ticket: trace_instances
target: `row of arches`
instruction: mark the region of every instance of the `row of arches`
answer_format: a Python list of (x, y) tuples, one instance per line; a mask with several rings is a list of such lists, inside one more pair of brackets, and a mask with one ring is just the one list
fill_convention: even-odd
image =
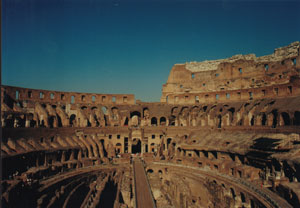
[(132, 126), (136, 127), (141, 126), (214, 126), (221, 128), (224, 126), (270, 126), (274, 128), (278, 126), (296, 126), (300, 125), (300, 110), (293, 111), (292, 109), (284, 111), (275, 108), (276, 104), (275, 100), (267, 101), (256, 101), (240, 104), (242, 103), (228, 105), (228, 104), (203, 105), (195, 106), (176, 106), (171, 108), (167, 105), (162, 107), (164, 113), (159, 112), (161, 116), (151, 115), (148, 107), (145, 107), (141, 110), (128, 109), (120, 111), (118, 107), (114, 106), (109, 108), (105, 106), (77, 106), (76, 109), (66, 109), (66, 106), (44, 104), (37, 103), (35, 107), (35, 112), (26, 114), (22, 113), (12, 113), (4, 112), (1, 117), (3, 126), (10, 127), (67, 127), (71, 126), (76, 127), (94, 127), (117, 126)]

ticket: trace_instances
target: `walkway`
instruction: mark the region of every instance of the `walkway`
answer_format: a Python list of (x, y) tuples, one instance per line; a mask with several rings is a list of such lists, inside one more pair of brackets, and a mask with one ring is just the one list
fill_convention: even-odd
[(226, 181), (231, 183), (255, 195), (259, 198), (264, 200), (264, 202), (268, 204), (270, 207), (279, 208), (292, 208), (292, 207), (289, 203), (279, 196), (271, 191), (265, 188), (261, 188), (254, 184), (238, 178), (233, 177), (207, 169), (196, 167), (192, 167), (184, 165), (179, 164), (175, 164), (167, 162), (153, 162), (153, 164), (156, 164), (162, 166), (170, 166), (177, 167), (181, 168), (180, 171), (184, 170), (185, 168), (195, 170), (197, 171), (190, 171), (188, 172), (195, 174), (196, 176), (198, 172), (201, 175), (207, 175), (207, 177), (214, 177), (220, 180)]
[(155, 204), (152, 196), (150, 187), (148, 181), (143, 165), (142, 161), (138, 158), (134, 158), (133, 164), (134, 172), (135, 188), (136, 208), (155, 208)]

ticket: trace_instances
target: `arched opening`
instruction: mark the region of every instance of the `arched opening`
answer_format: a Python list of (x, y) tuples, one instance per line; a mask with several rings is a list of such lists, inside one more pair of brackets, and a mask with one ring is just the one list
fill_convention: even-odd
[(172, 139), (173, 138), (168, 138), (167, 141), (167, 148), (169, 148), (169, 144), (171, 143)]
[(235, 200), (236, 195), (234, 189), (232, 188), (230, 188), (231, 194), (233, 199)]
[(112, 116), (113, 120), (117, 120), (118, 118), (118, 108), (117, 107), (113, 107), (111, 108)]
[(250, 199), (250, 206), (251, 208), (255, 208), (256, 206), (253, 200), (254, 199)]
[(297, 110), (294, 114), (294, 119), (293, 124), (296, 125), (300, 125), (300, 112), (298, 111)]
[(161, 117), (160, 120), (160, 126), (166, 126), (166, 118), (165, 117)]
[(147, 174), (149, 174), (153, 173), (153, 170), (152, 169), (148, 169), (147, 172)]
[(286, 126), (290, 125), (290, 117), (288, 113), (284, 112), (282, 112), (281, 115), (284, 122), (285, 127)]
[(273, 121), (272, 128), (276, 128), (277, 124), (277, 118), (278, 116), (277, 109), (275, 109), (272, 111), (273, 117)]
[(94, 105), (91, 109), (92, 111), (96, 111), (98, 108), (95, 106)]
[(174, 107), (173, 109), (172, 107), (171, 114), (171, 115), (176, 116), (177, 116), (178, 112), (178, 107)]
[(101, 109), (104, 115), (107, 115), (107, 108), (104, 106), (102, 106)]
[(218, 128), (221, 128), (222, 124), (222, 119), (221, 115), (218, 115)]
[(58, 114), (57, 117), (58, 127), (62, 127), (62, 121), (60, 116)]
[(182, 151), (180, 147), (178, 147), (177, 150), (177, 154), (180, 155), (181, 155)]
[(18, 127), (25, 127), (25, 119), (24, 118), (26, 117), (21, 116), (17, 116), (19, 117), (16, 117), (18, 125)]
[(124, 126), (128, 126), (128, 121), (129, 123), (128, 117), (126, 117), (124, 122)]
[(157, 126), (157, 121), (156, 117), (152, 117), (151, 120), (151, 126)]
[(50, 128), (53, 128), (54, 126), (55, 116), (49, 116), (49, 124)]
[(39, 127), (40, 126), (41, 127), (45, 127), (45, 122), (46, 121), (42, 120), (41, 119)]
[(169, 126), (175, 126), (175, 122), (176, 118), (173, 114), (169, 119)]
[(262, 126), (265, 126), (266, 124), (267, 118), (265, 113), (263, 113), (262, 116)]
[(140, 153), (141, 153), (141, 143), (140, 139), (134, 138), (132, 142), (132, 152), (133, 154)]
[(117, 154), (121, 153), (122, 146), (121, 143), (117, 143), (116, 146), (116, 152)]
[(104, 156), (107, 157), (107, 153), (105, 149), (105, 143), (104, 139), (102, 139), (100, 140), (100, 144), (102, 147)]
[(151, 148), (151, 152), (154, 153), (155, 151), (155, 143), (151, 143), (150, 148)]
[(245, 203), (246, 201), (245, 195), (241, 192), (240, 195), (241, 195), (241, 199), (242, 203)]
[(76, 115), (74, 114), (73, 113), (70, 117), (70, 123), (71, 127), (77, 126), (76, 125)]
[(138, 126), (140, 124), (141, 114), (140, 112), (136, 111), (130, 113), (131, 125), (134, 126)]
[(254, 117), (253, 115), (250, 121), (250, 125), (253, 126), (254, 126)]
[(37, 121), (33, 120), (34, 116), (31, 112), (28, 116), (28, 120), (30, 120), (30, 127), (34, 127), (36, 124), (36, 122)]
[(143, 108), (143, 116), (145, 119), (145, 117), (149, 116), (149, 109), (146, 107), (147, 108)]
[(131, 117), (136, 116), (140, 118), (141, 117), (141, 113), (137, 111), (132, 112), (130, 114), (130, 118), (133, 118)]

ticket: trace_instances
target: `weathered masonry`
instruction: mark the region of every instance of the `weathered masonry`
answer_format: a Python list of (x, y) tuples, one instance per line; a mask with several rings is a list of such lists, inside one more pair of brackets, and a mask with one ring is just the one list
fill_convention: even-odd
[(149, 103), (136, 101), (133, 94), (101, 94), (51, 91), (8, 86), (1, 86), (1, 112), (2, 134), (1, 146), (2, 166), (2, 207), (135, 207), (136, 191), (131, 156), (138, 155), (142, 158), (154, 202), (156, 207), (280, 207), (300, 207), (300, 67), (299, 42), (294, 42), (288, 46), (276, 49), (273, 54), (261, 57), (253, 55), (237, 55), (227, 59), (181, 64), (175, 64), (170, 73), (167, 83), (163, 85), (163, 91), (160, 103)]

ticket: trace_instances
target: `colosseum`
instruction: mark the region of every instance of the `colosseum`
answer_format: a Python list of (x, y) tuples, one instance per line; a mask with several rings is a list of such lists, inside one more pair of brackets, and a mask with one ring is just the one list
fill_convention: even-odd
[(225, 59), (175, 64), (171, 70), (167, 81), (162, 87), (162, 94), (160, 102), (143, 102), (135, 99), (134, 94), (103, 94), (51, 91), (10, 86), (1, 86), (1, 108), (2, 138), (1, 143), (2, 169), (2, 207), (84, 207), (145, 208), (149, 207), (166, 208), (176, 207), (185, 208), (191, 207), (216, 208), (230, 207), (239, 208), (275, 207), (280, 208), (300, 207), (300, 57), (299, 52), (300, 42), (294, 42), (287, 46), (275, 49), (273, 54), (257, 57), (253, 54), (245, 55), (238, 55)]

